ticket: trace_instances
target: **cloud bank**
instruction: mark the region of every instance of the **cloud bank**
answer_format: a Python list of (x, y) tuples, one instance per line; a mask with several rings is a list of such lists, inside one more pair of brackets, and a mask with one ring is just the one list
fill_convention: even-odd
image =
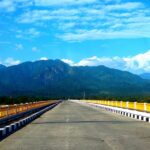
[[(148, 52), (138, 54), (134, 56), (122, 57), (117, 57), (119, 56), (113, 57), (99, 57), (95, 56), (83, 59), (78, 62), (74, 62), (73, 60), (67, 59), (60, 59), (64, 62), (72, 66), (96, 66), (103, 65), (107, 67), (121, 70), (126, 71), (128, 71), (137, 74), (141, 74), (147, 72), (145, 73), (150, 73), (150, 50), (146, 51)], [(21, 63), (21, 61), (19, 60), (14, 60), (16, 59), (9, 57), (11, 58), (7, 58), (5, 61), (1, 62), (0, 63), (1, 64), (8, 66), (16, 65)], [(41, 57), (40, 60), (48, 60), (48, 58), (46, 57)]]
[(67, 63), (72, 66), (96, 66), (103, 65), (108, 67), (117, 69), (127, 71), (129, 71), (136, 74), (140, 74), (146, 72), (150, 72), (150, 50), (146, 51), (148, 52), (143, 53), (130, 57), (99, 57), (95, 56), (88, 58), (83, 59), (76, 63), (71, 60), (67, 59), (61, 59), (66, 63)]
[[(68, 42), (103, 39), (129, 38), (150, 38), (150, 12), (149, 5), (146, 4), (146, 2), (138, 0), (136, 1), (129, 0), (125, 1), (121, 0), (2, 0), (0, 3), (0, 13), (13, 13), (19, 9), (23, 10), (15, 19), (16, 22), (20, 24), (31, 24), (35, 25), (40, 24), (47, 24), (47, 31), (51, 29), (56, 31), (53, 36), (62, 40)], [(33, 29), (27, 32), (30, 33), (34, 36), (38, 36), (42, 31), (39, 29)]]
[(21, 63), (21, 61), (20, 60), (16, 60), (13, 58), (10, 57), (6, 59), (3, 63), (4, 65), (9, 66), (17, 65)]

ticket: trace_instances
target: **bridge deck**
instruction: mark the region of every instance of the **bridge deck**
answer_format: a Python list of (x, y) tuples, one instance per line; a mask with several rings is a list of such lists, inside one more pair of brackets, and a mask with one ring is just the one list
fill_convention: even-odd
[(138, 121), (122, 116), (114, 114), (101, 110), (97, 108), (93, 108), (79, 104), (71, 102), (63, 102), (52, 110), (51, 110), (24, 128), (13, 134), (4, 140), (0, 142), (0, 150), (148, 150), (150, 145), (150, 124), (148, 123)]

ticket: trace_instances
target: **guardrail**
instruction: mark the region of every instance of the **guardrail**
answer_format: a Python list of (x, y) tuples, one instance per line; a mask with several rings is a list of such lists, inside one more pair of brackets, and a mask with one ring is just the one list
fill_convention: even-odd
[(41, 110), (38, 110), (40, 111), (34, 113), (30, 115), (25, 117), (26, 118), (23, 118), (11, 123), (11, 124), (5, 126), (0, 128), (0, 141), (2, 140), (11, 134), (20, 129), (31, 122), (35, 119), (42, 115), (43, 114), (47, 111), (48, 111), (56, 106), (60, 103), (62, 102), (60, 101), (53, 101), (53, 102), (51, 101), (48, 105), (44, 106), (46, 107)]
[[(126, 107), (125, 106), (129, 107), (129, 102), (125, 103), (123, 103), (127, 105), (124, 105), (124, 109), (123, 107), (121, 108), (122, 107), (110, 106), (109, 104), (109, 106), (105, 104), (107, 102), (101, 101), (102, 102), (95, 100), (97, 101), (92, 100), (94, 101), (88, 100), (72, 100), (70, 101), (82, 104), (86, 104), (87, 106), (100, 108), (104, 110), (109, 111), (112, 113), (116, 113), (120, 115), (121, 115), (135, 119), (147, 122), (150, 122), (150, 113), (148, 112), (138, 111), (134, 109), (133, 110), (131, 109), (126, 109)], [(141, 109), (141, 104), (136, 106), (140, 106)], [(132, 107), (133, 109), (133, 105), (131, 105)], [(104, 104), (99, 104), (102, 103)], [(112, 103), (111, 104), (112, 106)], [(116, 106), (116, 103), (115, 104)], [(143, 105), (142, 106), (143, 108)]]
[(35, 102), (23, 104), (7, 105), (0, 106), (0, 118), (4, 118), (9, 116), (21, 113), (32, 109), (37, 108), (51, 104), (57, 101), (53, 101), (51, 100), (49, 101), (45, 101)]
[(81, 101), (91, 103), (104, 105), (108, 106), (117, 107), (121, 108), (134, 110), (146, 112), (150, 112), (150, 103), (145, 103), (131, 102), (116, 101), (99, 100), (83, 100)]

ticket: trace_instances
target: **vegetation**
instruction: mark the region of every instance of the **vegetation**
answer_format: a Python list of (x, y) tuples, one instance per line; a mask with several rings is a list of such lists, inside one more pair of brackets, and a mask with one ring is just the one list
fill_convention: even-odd
[(0, 97), (0, 105), (4, 105), (19, 104), (23, 103), (36, 102), (45, 100), (49, 100), (45, 98), (30, 97), (25, 96), (15, 97), (8, 97), (4, 96), (6, 97)]
[[(58, 100), (57, 98), (53, 98), (53, 99), (46, 97), (30, 97), (26, 96), (14, 97), (8, 97), (4, 96), (6, 97), (0, 97), (0, 105), (5, 105), (16, 104), (27, 103), (32, 102), (36, 102), (46, 100), (44, 101), (49, 100)], [(102, 100), (123, 101), (134, 102), (138, 102), (145, 103), (143, 102), (150, 103), (150, 97), (140, 96), (124, 97), (113, 97), (104, 96), (100, 97), (86, 97), (86, 99), (95, 100)], [(67, 96), (66, 99), (64, 96), (63, 100), (68, 100)], [(76, 99), (80, 99), (82, 98), (74, 97)]]

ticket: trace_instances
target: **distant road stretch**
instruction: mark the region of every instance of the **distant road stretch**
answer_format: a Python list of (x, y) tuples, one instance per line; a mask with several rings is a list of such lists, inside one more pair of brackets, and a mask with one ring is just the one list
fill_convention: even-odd
[(98, 108), (94, 108), (81, 104), (74, 103), (74, 102), (67, 101), (60, 104), (53, 109), (49, 111), (33, 122), (22, 129), (11, 135), (2, 141), (0, 143), (0, 150), (150, 150), (150, 124), (148, 123), (135, 120), (122, 116), (116, 114), (112, 114)]

